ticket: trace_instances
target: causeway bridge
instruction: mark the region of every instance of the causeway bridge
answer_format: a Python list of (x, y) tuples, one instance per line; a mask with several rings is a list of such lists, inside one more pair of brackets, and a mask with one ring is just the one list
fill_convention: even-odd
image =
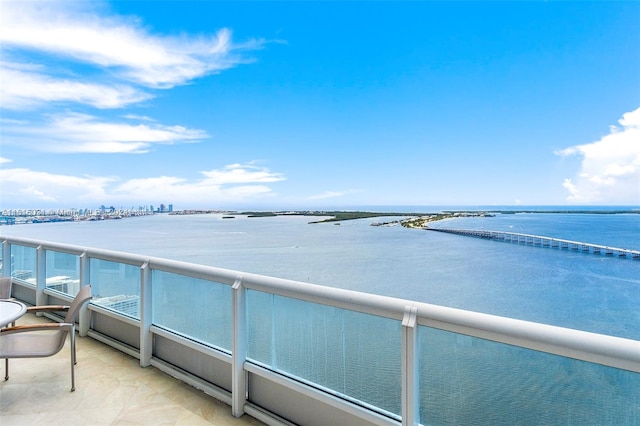
[(484, 230), (473, 230), (425, 227), (426, 230), (442, 232), (473, 237), (500, 241), (534, 246), (568, 250), (610, 256), (640, 260), (640, 250), (631, 250), (568, 240), (535, 235), (508, 232)]

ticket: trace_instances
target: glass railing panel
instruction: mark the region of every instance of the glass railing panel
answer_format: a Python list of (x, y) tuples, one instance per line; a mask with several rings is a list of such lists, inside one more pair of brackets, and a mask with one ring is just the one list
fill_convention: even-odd
[(230, 352), (232, 347), (232, 290), (230, 286), (205, 280), (188, 277), (172, 273), (154, 270), (152, 274), (153, 289), (152, 294), (152, 320), (154, 325), (168, 329), (184, 336)]
[(80, 263), (79, 256), (72, 254), (50, 250), (46, 250), (46, 288), (54, 290), (71, 296), (75, 296), (79, 290), (80, 283), (79, 276), (79, 267)]
[(247, 295), (248, 317), (248, 357), (274, 370), (328, 390), (339, 396), (376, 407), (385, 412), (400, 415), (401, 409), (401, 322), (374, 316), (249, 290)]
[(93, 303), (136, 319), (140, 319), (140, 268), (136, 266), (115, 262), (92, 258), (90, 261), (90, 283), (92, 287)]
[(36, 256), (36, 248), (11, 244), (11, 256), (10, 263), (3, 258), (2, 266), (3, 268), (10, 265), (11, 276), (20, 281), (28, 283), (34, 286), (36, 285), (36, 269), (37, 265)]
[(640, 425), (640, 378), (639, 374), (521, 348), (424, 327), (420, 327), (420, 423), (434, 426), (467, 424), (486, 425), (511, 425), (515, 424)]

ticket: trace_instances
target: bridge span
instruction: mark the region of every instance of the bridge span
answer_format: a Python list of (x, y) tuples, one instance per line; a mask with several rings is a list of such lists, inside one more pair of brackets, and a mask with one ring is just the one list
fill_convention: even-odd
[(473, 237), (527, 245), (569, 250), (595, 254), (640, 260), (640, 250), (634, 250), (618, 248), (568, 240), (535, 235), (508, 232), (484, 230), (473, 230), (425, 227), (426, 230), (442, 232)]

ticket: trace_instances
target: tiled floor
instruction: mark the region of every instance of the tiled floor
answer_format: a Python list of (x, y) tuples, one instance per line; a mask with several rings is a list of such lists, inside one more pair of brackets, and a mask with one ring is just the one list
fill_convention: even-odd
[[(192, 425), (261, 425), (262, 423), (246, 415), (239, 419), (231, 416), (231, 407), (167, 375), (153, 367), (141, 368), (138, 360), (88, 337), (77, 339), (76, 392), (70, 392), (70, 377), (69, 342), (56, 356), (45, 358), (10, 360), (10, 380), (4, 381), (4, 360), (0, 360), (2, 375), (0, 379), (0, 422), (2, 426), (21, 425)], [(28, 314), (19, 320), (18, 324), (49, 321), (42, 318)]]

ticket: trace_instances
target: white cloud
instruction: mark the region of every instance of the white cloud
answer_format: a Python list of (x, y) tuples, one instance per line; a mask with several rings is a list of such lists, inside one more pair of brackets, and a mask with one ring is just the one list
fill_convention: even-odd
[(183, 36), (179, 37), (152, 34), (136, 18), (117, 16), (99, 16), (97, 7), (92, 10), (90, 2), (51, 1), (47, 2), (3, 1), (0, 19), (0, 41), (5, 49), (21, 49), (65, 57), (100, 68), (107, 68), (116, 73), (122, 78), (150, 87), (165, 88), (186, 83), (192, 79), (223, 70), (247, 61), (238, 56), (235, 52), (240, 49), (258, 48), (265, 42), (253, 41), (240, 46), (232, 44), (230, 30), (221, 28), (217, 33), (198, 37)]
[(203, 171), (202, 174), (207, 177), (206, 182), (213, 185), (232, 184), (254, 182), (267, 183), (280, 181), (285, 179), (283, 175), (279, 173), (271, 173), (268, 169), (255, 166), (252, 164), (234, 164), (225, 166), (222, 170)]
[(7, 158), (1, 157), (0, 158), (0, 164), (9, 163), (13, 161)]
[[(213, 206), (220, 203), (240, 203), (271, 196), (273, 190), (264, 183), (280, 181), (286, 178), (280, 173), (272, 172), (266, 168), (258, 168), (251, 163), (245, 165), (235, 164), (227, 166), (220, 170), (201, 172), (202, 178), (194, 180), (171, 176), (166, 176), (131, 179), (123, 181), (116, 177), (85, 176), (81, 177), (40, 172), (22, 168), (0, 169), (0, 179), (3, 183), (3, 208), (11, 208), (16, 205), (25, 205), (32, 206), (41, 204), (85, 207), (92, 208), (97, 204), (116, 203), (152, 204), (163, 202), (179, 203), (189, 207), (200, 206)], [(241, 174), (237, 170), (245, 170)], [(211, 175), (217, 176), (212, 180)]]
[[(165, 125), (145, 115), (123, 111), (118, 118), (105, 112), (79, 113), (86, 106), (102, 110), (126, 107), (151, 99), (155, 89), (166, 89), (249, 62), (240, 52), (261, 48), (266, 42), (252, 39), (243, 44), (234, 43), (228, 28), (202, 35), (169, 35), (152, 30), (137, 18), (114, 15), (107, 2), (52, 0), (44, 1), (0, 0), (0, 43), (2, 58), (0, 65), (0, 108), (12, 111), (13, 116), (1, 118), (3, 154), (8, 157), (11, 148), (53, 153), (147, 153), (156, 145), (196, 142), (209, 137), (206, 131), (178, 125)], [(132, 201), (165, 202), (169, 199), (199, 204), (207, 199), (232, 201), (269, 196), (272, 190), (267, 184), (286, 179), (283, 175), (250, 163), (229, 165), (219, 170), (203, 171), (200, 179), (192, 180), (175, 177), (158, 177), (125, 180), (118, 177), (69, 176), (22, 168), (0, 169), (3, 204), (26, 200), (37, 206), (40, 202), (74, 204)], [(70, 108), (66, 103), (80, 106), (74, 111)], [(7, 157), (0, 162), (6, 167)], [(40, 112), (25, 111), (39, 108)]]
[(312, 195), (308, 197), (307, 198), (307, 199), (312, 200), (324, 200), (330, 198), (334, 198), (343, 197), (346, 195), (352, 194), (358, 192), (363, 192), (361, 191), (352, 190), (349, 190), (345, 191), (326, 191), (321, 194)]
[(331, 191), (326, 191), (325, 193), (309, 196), (308, 199), (311, 200), (317, 200), (333, 198), (341, 197), (347, 194), (345, 193), (347, 192)]
[(582, 157), (582, 163), (579, 171), (575, 177), (565, 179), (563, 183), (564, 188), (569, 192), (568, 201), (577, 203), (618, 204), (640, 204), (640, 108), (631, 112), (625, 113), (619, 121), (620, 126), (611, 126), (609, 134), (592, 143), (568, 147), (555, 153), (561, 156), (570, 156), (574, 155)]
[(67, 153), (147, 153), (153, 144), (172, 144), (180, 142), (189, 142), (201, 140), (208, 137), (207, 133), (202, 130), (186, 128), (182, 126), (168, 126), (152, 123), (135, 124), (106, 122), (86, 114), (69, 113), (51, 116), (48, 122), (32, 126), (3, 126), (3, 137), (6, 143), (19, 143), (23, 146), (45, 152)]
[(75, 81), (67, 79), (53, 78), (43, 74), (12, 69), (11, 64), (4, 64), (0, 67), (0, 72), (2, 76), (2, 84), (0, 88), (0, 99), (2, 99), (2, 107), (9, 109), (26, 109), (50, 102), (72, 102), (90, 105), (100, 109), (113, 108), (120, 108), (130, 104), (137, 103), (151, 98), (152, 96), (127, 85), (107, 85)]
[(116, 200), (129, 200), (136, 203), (142, 200), (149, 200), (149, 202), (160, 202), (164, 200), (171, 200), (171, 202), (191, 206), (210, 206), (222, 202), (231, 202), (238, 203), (271, 195), (272, 191), (268, 186), (249, 182), (239, 185), (223, 185), (215, 184), (206, 179), (191, 181), (176, 177), (165, 176), (155, 178), (133, 179), (127, 181), (113, 189), (112, 194)]
[(127, 114), (122, 116), (122, 117), (127, 119), (134, 120), (145, 121), (156, 122), (156, 120), (150, 117), (146, 116), (142, 116), (134, 114)]
[[(0, 64), (0, 108), (7, 110), (30, 110), (63, 104), (87, 105), (99, 109), (122, 108), (154, 98), (149, 88), (167, 89), (248, 61), (237, 52), (261, 47), (265, 42), (252, 40), (242, 45), (232, 43), (230, 30), (221, 28), (216, 34), (170, 36), (152, 31), (137, 18), (116, 15), (110, 11), (107, 3), (99, 1), (26, 1), (0, 0), (2, 8), (0, 15), (0, 44), (3, 60)], [(122, 114), (127, 122), (69, 112), (38, 116), (30, 111), (28, 119), (3, 119), (2, 140), (4, 145), (61, 153), (146, 153), (155, 144), (168, 144), (201, 140), (208, 137), (206, 131), (179, 126), (163, 125), (144, 115)]]
[(74, 201), (78, 202), (89, 201), (97, 201), (105, 196), (105, 186), (114, 180), (112, 178), (87, 176), (82, 177), (52, 174), (44, 172), (35, 171), (24, 168), (15, 168), (11, 169), (0, 169), (0, 179), (3, 183), (3, 204), (10, 202), (18, 204), (31, 203), (38, 205), (43, 202), (52, 203), (67, 202), (69, 195), (73, 194)]
[(3, 117), (0, 117), (0, 124), (9, 125), (25, 125), (29, 124), (29, 120), (11, 119)]

